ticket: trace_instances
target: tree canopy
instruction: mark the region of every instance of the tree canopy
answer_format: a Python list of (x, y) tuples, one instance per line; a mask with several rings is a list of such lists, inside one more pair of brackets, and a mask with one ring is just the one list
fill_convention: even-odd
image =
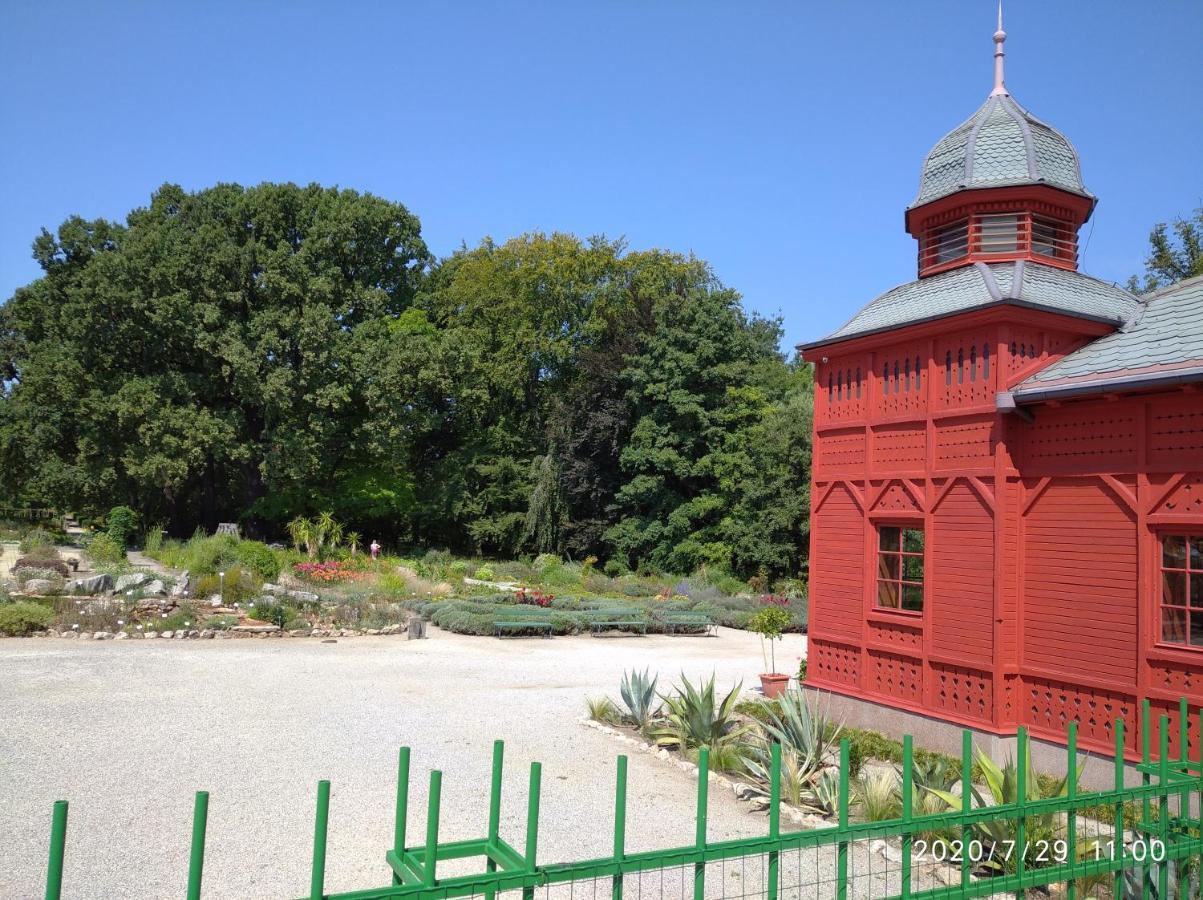
[(1163, 222), (1155, 225), (1149, 236), (1150, 252), (1146, 260), (1146, 270), (1142, 277), (1134, 275), (1128, 281), (1128, 289), (1134, 293), (1146, 293), (1198, 275), (1203, 275), (1203, 207), (1195, 210), (1191, 218), (1179, 218), (1173, 222), (1171, 236), (1170, 226)]
[(400, 204), (348, 190), (266, 184), (250, 188), (223, 184), (191, 194), (167, 184), (122, 224), (73, 218), (33, 243), (43, 274), (0, 308), (0, 502), (98, 512), (121, 503), (179, 533), (231, 519), (264, 536), (279, 535), (292, 517), (328, 510), (359, 532), (406, 543), (501, 555), (546, 552), (617, 559), (625, 565), (685, 572), (705, 564), (741, 574), (798, 572), (804, 552), (809, 474), (810, 370), (779, 353), (780, 323), (745, 313), (737, 292), (721, 284), (704, 261), (662, 250), (630, 251), (621, 241), (537, 233), (463, 249), (440, 261), (428, 254), (417, 218)]

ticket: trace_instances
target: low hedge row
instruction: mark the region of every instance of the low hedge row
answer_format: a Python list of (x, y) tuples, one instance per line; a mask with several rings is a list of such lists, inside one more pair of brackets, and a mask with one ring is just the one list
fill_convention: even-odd
[[(627, 608), (648, 620), (648, 633), (664, 633), (662, 618), (666, 613), (693, 612), (705, 614), (718, 625), (743, 630), (758, 607), (734, 608), (707, 600), (693, 600), (686, 598), (634, 601), (628, 598), (621, 599), (556, 597), (549, 607), (522, 606), (525, 615), (535, 615), (536, 611), (551, 624), (554, 635), (588, 632), (594, 611)], [(495, 622), (518, 607), (512, 594), (499, 594), (470, 599), (418, 600), (403, 601), (405, 607), (418, 613), (442, 629), (462, 634), (477, 635), (491, 635), (495, 633)]]

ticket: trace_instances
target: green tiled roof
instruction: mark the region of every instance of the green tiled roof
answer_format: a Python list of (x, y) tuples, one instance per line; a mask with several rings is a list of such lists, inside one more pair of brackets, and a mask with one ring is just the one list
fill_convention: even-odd
[(1203, 380), (1203, 275), (1146, 296), (1125, 324), (1117, 331), (1099, 338), (1032, 376), (1016, 387), (1012, 393), (1019, 400), (1105, 390), (1160, 381)]
[(964, 189), (1040, 183), (1048, 184), (1090, 197), (1082, 182), (1077, 153), (1064, 135), (1034, 117), (1007, 93), (991, 95), (972, 116), (940, 140), (930, 152), (924, 162), (919, 191), (912, 208)]
[(816, 346), (997, 304), (1014, 304), (1118, 324), (1127, 320), (1140, 306), (1140, 302), (1125, 290), (1074, 271), (1022, 260), (992, 264), (976, 263), (907, 283), (885, 293), (860, 310), (849, 322), (822, 340), (805, 346)]

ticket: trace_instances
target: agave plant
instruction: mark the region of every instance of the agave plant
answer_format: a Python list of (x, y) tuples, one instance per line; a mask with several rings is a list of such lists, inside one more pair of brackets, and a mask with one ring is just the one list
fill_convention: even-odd
[(646, 669), (641, 673), (633, 669), (624, 673), (620, 686), (621, 699), (626, 707), (628, 720), (642, 731), (647, 731), (657, 711), (657, 698), (656, 689), (658, 676), (650, 676)]
[[(1133, 868), (1124, 873), (1123, 900), (1137, 900), (1137, 898), (1150, 898), (1150, 900), (1167, 900), (1174, 897), (1200, 897), (1200, 860), (1195, 860), (1169, 860), (1159, 863), (1151, 863), (1144, 867)], [(1167, 891), (1164, 899), (1159, 893), (1161, 866), (1167, 866)]]
[[(970, 785), (975, 807), (995, 806), (1016, 803), (1019, 797), (1018, 784), (1018, 768), (1014, 759), (1009, 757), (1001, 769), (981, 748), (976, 748), (976, 761), (990, 796), (988, 800), (983, 797), (978, 787)], [(1057, 837), (1057, 817), (1055, 813), (1025, 816), (1025, 859), (1029, 867), (1042, 864), (1036, 857), (1038, 847), (1051, 845)], [(1004, 818), (975, 823), (973, 827), (976, 835), (986, 846), (1013, 847), (1018, 845), (1018, 818)], [(1068, 781), (1066, 777), (1056, 781), (1046, 792), (1041, 786), (1029, 758), (1027, 762), (1025, 799), (1032, 801), (1066, 796), (1068, 792)], [(983, 867), (997, 873), (1014, 872), (1018, 859), (1019, 853), (988, 854)], [(962, 798), (944, 790), (925, 788), (951, 807), (960, 807)]]
[(662, 697), (667, 713), (667, 727), (660, 731), (658, 738), (661, 743), (674, 743), (687, 753), (692, 754), (702, 747), (708, 748), (711, 770), (739, 771), (744, 768), (748, 749), (746, 740), (752, 729), (736, 719), (735, 708), (742, 684), (737, 684), (722, 701), (716, 703), (715, 678), (695, 686), (682, 674), (682, 684), (674, 695)]
[(761, 726), (768, 738), (796, 751), (809, 770), (818, 771), (837, 746), (842, 726), (833, 726), (829, 718), (821, 712), (812, 710), (801, 690), (787, 690), (778, 697), (777, 709), (767, 705), (765, 720)]
[[(949, 805), (940, 793), (949, 794), (960, 778), (960, 771), (954, 761), (942, 756), (934, 756), (925, 758), (916, 758), (912, 765), (912, 813), (918, 817), (938, 815), (948, 811)], [(948, 842), (959, 838), (959, 831), (951, 828), (917, 833), (917, 837), (927, 841), (929, 845), (941, 841)]]
[(809, 805), (825, 815), (831, 815), (837, 811), (839, 800), (839, 775), (836, 770), (828, 768), (823, 770), (813, 783), (809, 799)]

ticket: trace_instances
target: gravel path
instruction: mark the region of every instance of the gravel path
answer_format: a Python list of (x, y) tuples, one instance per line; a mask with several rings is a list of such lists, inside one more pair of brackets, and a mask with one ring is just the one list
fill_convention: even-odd
[[(757, 637), (723, 629), (717, 639), (655, 636), (624, 639), (561, 638), (502, 641), (445, 634), (435, 629), (427, 642), (365, 637), (324, 644), (318, 640), (91, 643), (48, 639), (0, 640), (0, 869), (0, 897), (37, 897), (42, 891), (52, 801), (70, 799), (65, 897), (154, 898), (183, 895), (193, 790), (211, 790), (205, 898), (294, 897), (307, 893), (315, 784), (321, 777), (333, 780), (327, 892), (387, 884), (383, 853), (391, 835), (397, 746), (413, 747), (410, 842), (422, 834), (428, 769), (444, 770), (442, 839), (455, 840), (483, 835), (492, 740), (501, 737), (507, 745), (502, 834), (520, 847), (524, 830), (526, 782), (530, 760), (543, 762), (543, 807), (539, 852), (542, 861), (589, 858), (609, 853), (615, 756), (624, 749), (615, 739), (577, 724), (585, 694), (614, 694), (623, 669), (649, 666), (667, 679), (717, 674), (721, 685), (754, 678), (761, 660)], [(695, 780), (668, 763), (637, 752), (631, 757), (627, 847), (633, 851), (690, 844)], [(723, 791), (712, 791), (710, 838), (717, 840), (764, 833), (766, 819)], [(803, 651), (803, 639), (790, 637), (778, 655), (790, 661)], [(731, 879), (754, 877), (733, 870)]]

